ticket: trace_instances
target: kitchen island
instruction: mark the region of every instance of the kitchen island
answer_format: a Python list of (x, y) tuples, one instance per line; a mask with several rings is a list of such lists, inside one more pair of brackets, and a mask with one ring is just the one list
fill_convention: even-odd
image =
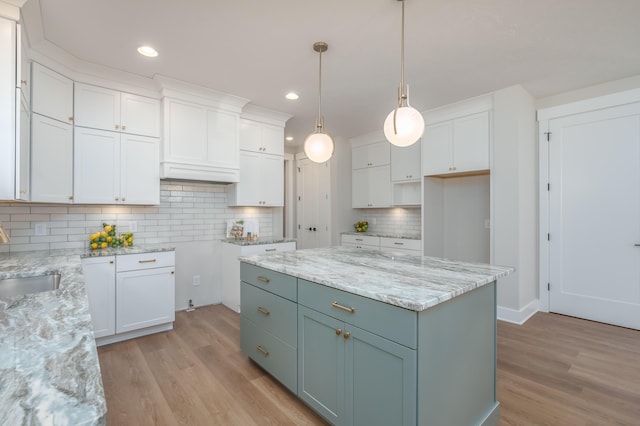
[(513, 272), (512, 268), (344, 247), (333, 247), (242, 258), (241, 275), (241, 344), (243, 351), (333, 424), (453, 425), (496, 424), (499, 416), (499, 404), (496, 398), (496, 280)]

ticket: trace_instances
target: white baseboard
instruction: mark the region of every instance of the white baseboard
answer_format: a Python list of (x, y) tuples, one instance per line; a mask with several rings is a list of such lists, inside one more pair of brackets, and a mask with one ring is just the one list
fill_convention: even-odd
[(539, 300), (535, 299), (529, 303), (519, 310), (498, 306), (497, 307), (497, 319), (500, 320), (521, 325), (523, 324), (532, 316), (539, 310)]

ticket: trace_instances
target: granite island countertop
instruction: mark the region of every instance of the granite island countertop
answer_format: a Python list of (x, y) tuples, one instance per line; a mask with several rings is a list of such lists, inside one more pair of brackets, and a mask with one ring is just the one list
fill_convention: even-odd
[(260, 238), (254, 241), (250, 241), (245, 238), (233, 239), (235, 238), (227, 238), (222, 240), (222, 242), (241, 246), (262, 245), (269, 244), (273, 244), (289, 242), (294, 242), (298, 241), (294, 239), (282, 238), (278, 238), (267, 237), (263, 238)]
[(58, 290), (25, 295), (7, 300), (0, 300), (0, 424), (59, 425), (105, 425), (107, 411), (101, 377), (100, 368), (94, 337), (82, 270), (81, 258), (86, 257), (131, 254), (172, 250), (173, 248), (154, 246), (138, 246), (129, 248), (96, 250), (58, 250), (0, 254), (0, 279), (57, 274), (62, 275)]
[(276, 253), (269, 256), (254, 256), (240, 257), (241, 261), (334, 288), (415, 311), (422, 311), (490, 283), (513, 272), (514, 268), (477, 263), (464, 262), (433, 257), (408, 255), (340, 246), (327, 248), (308, 249)]

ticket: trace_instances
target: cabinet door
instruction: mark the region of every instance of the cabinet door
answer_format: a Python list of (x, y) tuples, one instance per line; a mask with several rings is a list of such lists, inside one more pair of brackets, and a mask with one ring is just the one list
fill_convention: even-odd
[(37, 63), (33, 63), (32, 74), (33, 89), (32, 90), (32, 100), (31, 111), (52, 118), (65, 123), (72, 123), (74, 119), (73, 96), (73, 81)]
[(370, 207), (380, 208), (381, 207), (390, 207), (392, 203), (390, 172), (390, 166), (375, 167), (368, 169), (369, 174), (368, 183), (369, 199)]
[(261, 173), (262, 196), (263, 206), (275, 207), (284, 205), (284, 157), (273, 155), (263, 154), (261, 160)]
[(451, 173), (452, 160), (453, 123), (450, 121), (445, 122), (432, 125), (426, 127), (425, 134), (422, 141), (422, 145), (421, 149), (422, 153), (423, 175), (427, 176), (447, 173)]
[(263, 177), (260, 170), (262, 154), (246, 151), (240, 151), (240, 182), (234, 185), (230, 193), (229, 204), (237, 206), (259, 206), (263, 198), (261, 193)]
[(175, 321), (175, 292), (174, 267), (167, 267), (117, 273), (116, 284), (116, 332), (121, 333)]
[(120, 99), (121, 131), (130, 134), (143, 135), (153, 137), (160, 137), (160, 104), (159, 100), (126, 93), (120, 93)]
[[(344, 323), (333, 318), (299, 304), (298, 311), (298, 396), (315, 410), (332, 423), (338, 425), (345, 424), (345, 390), (344, 386), (345, 360), (343, 331)], [(373, 424), (383, 424), (375, 422)]]
[(352, 169), (357, 169), (369, 167), (375, 167), (390, 164), (390, 144), (385, 141), (375, 143), (358, 147), (352, 149)]
[(160, 183), (159, 170), (159, 138), (122, 134), (120, 140), (120, 197), (123, 204), (141, 204), (148, 205), (159, 204)]
[(261, 145), (264, 149), (263, 150), (264, 153), (277, 155), (284, 156), (284, 129), (283, 127), (267, 124), (262, 124), (261, 135)]
[(15, 178), (15, 197), (17, 200), (28, 201), (30, 200), (30, 136), (30, 114), (27, 106), (18, 89), (16, 99), (20, 106), (19, 136), (16, 147), (16, 156), (15, 161), (16, 165)]
[(416, 351), (388, 340), (356, 327), (346, 324), (343, 335), (348, 337), (345, 341), (345, 424), (362, 425), (416, 425), (417, 403), (417, 362)]
[(402, 182), (419, 181), (421, 176), (421, 141), (407, 147), (391, 146), (391, 180), (394, 182)]
[(163, 160), (169, 160), (191, 164), (205, 164), (207, 156), (207, 113), (204, 108), (194, 105), (170, 99), (166, 99), (164, 104), (165, 110), (165, 131), (163, 144)]
[(80, 83), (75, 83), (74, 99), (75, 125), (97, 129), (116, 131), (120, 131), (120, 92), (113, 90), (91, 85)]
[(455, 120), (453, 126), (453, 164), (456, 173), (470, 171), (485, 170), (489, 169), (489, 112), (484, 112), (457, 119)]
[(112, 204), (120, 202), (120, 133), (79, 127), (75, 127), (74, 158), (74, 199), (76, 203), (91, 204)]
[(32, 114), (31, 121), (31, 202), (70, 203), (73, 199), (73, 126), (38, 114)]
[(235, 168), (239, 168), (239, 152), (237, 123), (238, 119), (237, 115), (227, 113), (219, 111), (207, 110), (207, 163), (213, 165), (221, 167)]
[(115, 313), (116, 309), (115, 305), (116, 293), (115, 256), (106, 256), (104, 257), (86, 258), (82, 260), (82, 264), (89, 304), (95, 338), (109, 336), (115, 334)]
[(368, 169), (358, 169), (352, 171), (352, 208), (363, 208), (370, 207), (369, 196), (369, 173)]
[(260, 123), (244, 119), (240, 119), (239, 123), (239, 146), (241, 150), (257, 152), (261, 152), (261, 128)]

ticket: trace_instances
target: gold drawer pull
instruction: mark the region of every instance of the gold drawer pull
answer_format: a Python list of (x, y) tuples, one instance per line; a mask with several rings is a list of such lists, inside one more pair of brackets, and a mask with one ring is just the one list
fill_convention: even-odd
[(259, 312), (265, 315), (265, 316), (269, 316), (270, 315), (270, 311), (263, 309), (265, 308), (259, 307), (257, 309), (258, 313)]
[(343, 335), (343, 337), (346, 341), (350, 336), (350, 332), (346, 332)]
[(335, 308), (341, 309), (350, 313), (355, 313), (355, 308), (351, 307), (348, 307), (338, 304), (337, 301), (333, 301), (331, 305)]
[(336, 329), (335, 332), (338, 337), (342, 332), (342, 329)]
[(394, 242), (395, 245), (404, 245), (404, 243), (398, 242)]
[(155, 263), (156, 261), (156, 259), (152, 259), (148, 260), (139, 260), (140, 265), (141, 264), (148, 263)]
[(263, 276), (259, 276), (258, 275), (257, 280), (268, 284), (269, 282), (270, 284), (270, 279), (267, 278)]
[(273, 252), (277, 250), (276, 248), (271, 248), (273, 249), (265, 249), (265, 252)]
[(357, 241), (363, 241), (363, 239), (359, 238), (354, 239)]
[(257, 345), (256, 349), (262, 353), (265, 357), (268, 356), (269, 356), (269, 351), (265, 350), (261, 345)]

